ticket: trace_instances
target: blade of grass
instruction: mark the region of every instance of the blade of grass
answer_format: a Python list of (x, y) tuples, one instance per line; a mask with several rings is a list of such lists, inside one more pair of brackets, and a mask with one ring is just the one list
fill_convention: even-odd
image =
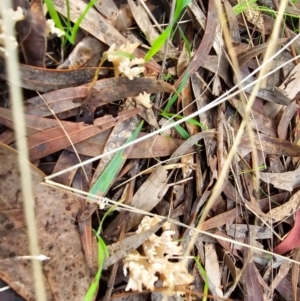
[(191, 59), (191, 46), (189, 42), (184, 34), (184, 33), (180, 27), (178, 28), (179, 30), (180, 35), (184, 42), (184, 44), (186, 48), (188, 55), (190, 61)]
[[(160, 115), (163, 117), (167, 119), (171, 118), (172, 119), (181, 119), (185, 117), (183, 116), (178, 114), (162, 112)], [(207, 127), (203, 124), (192, 118), (188, 120), (185, 122), (191, 123), (189, 124), (195, 125), (199, 127), (204, 130), (207, 130)]]
[(177, 91), (176, 91), (168, 102), (166, 106), (163, 111), (164, 112), (170, 111), (169, 110), (175, 102), (177, 100), (178, 96), (179, 95), (186, 84), (188, 77), (188, 73), (189, 75), (188, 68), (184, 75), (183, 79)]
[[(189, 134), (183, 127), (179, 125), (175, 125), (174, 127), (183, 139), (185, 140), (191, 137), (190, 136)], [(172, 123), (174, 122), (171, 118), (167, 116), (167, 115), (166, 113), (164, 117), (170, 122), (168, 123)], [(164, 113), (160, 114), (163, 116), (162, 114)]]
[[(104, 195), (111, 184), (124, 160), (123, 155), (125, 149), (123, 149), (116, 153), (114, 157), (108, 165), (107, 167), (101, 175), (97, 180), (91, 189), (89, 193), (93, 194), (94, 195)], [(135, 140), (137, 137), (142, 128), (143, 124), (143, 122), (141, 122), (137, 129), (134, 132), (127, 140), (125, 144)]]
[(176, 7), (175, 9), (173, 22), (167, 26), (167, 27), (162, 33), (154, 42), (152, 46), (145, 56), (145, 60), (146, 62), (150, 60), (159, 50), (161, 50), (164, 44), (168, 38), (171, 33), (173, 26), (180, 16), (182, 12), (185, 8), (192, 0), (177, 0), (176, 3)]
[(65, 30), (61, 22), (60, 17), (55, 8), (53, 4), (52, 0), (45, 0), (45, 3), (47, 7), (49, 13), (54, 22), (56, 27), (63, 31), (65, 34), (65, 36), (71, 44), (74, 44), (76, 35), (81, 24), (89, 10), (93, 7), (97, 0), (93, 0), (88, 3), (83, 12), (77, 20), (73, 27), (74, 28), (72, 28), (70, 20), (70, 11), (69, 0), (66, 0), (67, 16), (66, 24), (67, 28), (67, 30)]
[(204, 281), (203, 297), (202, 301), (206, 301), (207, 300), (208, 290), (208, 278), (206, 272), (202, 266), (198, 258), (199, 257), (194, 257), (194, 259), (198, 268), (199, 272), (201, 275)]
[(84, 11), (80, 16), (76, 22), (72, 30), (71, 39), (70, 43), (74, 44), (76, 35), (80, 26), (80, 25), (88, 12), (94, 5), (98, 0), (93, 0), (89, 2)]
[(46, 5), (51, 18), (54, 22), (56, 27), (58, 28), (65, 33), (65, 37), (66, 36), (69, 41), (71, 37), (69, 35), (64, 29), (63, 25), (62, 24), (59, 16), (53, 4), (52, 0), (45, 0), (45, 3)]
[(100, 280), (102, 273), (103, 266), (105, 258), (109, 257), (109, 254), (108, 249), (105, 243), (101, 237), (97, 235), (98, 243), (98, 263), (99, 267), (97, 272), (85, 296), (84, 301), (90, 301), (95, 300), (95, 296), (98, 290)]

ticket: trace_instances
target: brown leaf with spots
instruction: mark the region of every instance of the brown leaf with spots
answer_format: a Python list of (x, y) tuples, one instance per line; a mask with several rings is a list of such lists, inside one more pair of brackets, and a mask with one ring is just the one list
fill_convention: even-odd
[[(83, 68), (71, 70), (60, 70), (48, 69), (32, 66), (20, 64), (19, 66), (20, 68), (21, 83), (22, 87), (31, 90), (39, 91), (44, 93), (60, 89), (67, 88), (84, 84), (90, 82), (94, 76), (96, 68)], [(6, 74), (5, 61), (0, 57), (0, 78), (5, 79), (7, 78)]]
[[(86, 263), (78, 231), (75, 221), (79, 208), (79, 204), (75, 197), (66, 192), (50, 187), (41, 184), (45, 175), (31, 165), (32, 184), (35, 203), (36, 223), (38, 234), (40, 253), (51, 258), (43, 263), (44, 280), (48, 300), (64, 301), (68, 299), (82, 301), (91, 282), (93, 277)], [(32, 272), (30, 261), (17, 259), (16, 256), (29, 255), (27, 232), (25, 227), (20, 227), (22, 223), (22, 217), (20, 212), (23, 202), (20, 185), (18, 161), (18, 153), (10, 147), (0, 144), (0, 189), (1, 193), (0, 200), (1, 216), (8, 216), (7, 213), (15, 211), (14, 220), (19, 219), (19, 223), (12, 221), (5, 231), (0, 227), (0, 278), (4, 281), (20, 295), (27, 300), (35, 300)]]
[[(134, 78), (132, 81), (125, 77), (119, 78), (108, 78), (99, 80), (94, 84), (92, 93), (89, 102), (91, 108), (99, 107), (109, 102), (111, 102), (125, 98), (137, 96), (141, 93), (145, 92), (150, 94), (160, 92), (165, 92), (172, 93), (176, 91), (171, 85), (165, 82), (148, 78)], [(24, 103), (26, 107), (25, 112), (26, 114), (44, 117), (53, 115), (52, 114), (45, 104), (44, 99), (47, 103), (56, 114), (80, 107), (84, 101), (87, 94), (88, 85), (71, 88), (69, 87), (60, 90), (51, 92), (43, 95), (44, 100), (39, 96), (31, 98)], [(76, 69), (72, 71), (81, 70), (82, 69)]]

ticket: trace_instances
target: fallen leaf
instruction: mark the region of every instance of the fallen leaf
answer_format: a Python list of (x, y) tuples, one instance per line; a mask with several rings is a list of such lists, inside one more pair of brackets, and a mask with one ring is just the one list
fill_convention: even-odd
[[(262, 44), (257, 45), (253, 47), (252, 47), (244, 52), (238, 54), (237, 58), (239, 66), (240, 67), (241, 67), (246, 64), (249, 60), (256, 56), (257, 56), (266, 50), (269, 44), (270, 43), (264, 43)], [(274, 47), (278, 45), (281, 45), (286, 43), (290, 40), (287, 38), (281, 38), (283, 39), (278, 39), (274, 45)]]
[[(136, 115), (139, 109), (133, 109), (131, 110), (123, 111), (115, 118), (109, 115), (96, 119), (94, 125), (88, 125), (80, 123), (75, 123), (64, 126), (64, 130), (60, 127), (52, 128), (32, 135), (28, 137), (28, 141), (29, 157), (32, 162), (67, 147), (72, 143), (76, 143), (86, 139), (114, 126), (118, 120), (124, 120), (132, 116)], [(67, 137), (66, 132), (68, 135)]]
[[(35, 202), (36, 222), (40, 249), (40, 253), (50, 258), (43, 263), (43, 270), (45, 277), (44, 282), (46, 289), (48, 300), (59, 300), (64, 301), (70, 298), (73, 300), (83, 300), (86, 292), (92, 280), (92, 276), (88, 267), (83, 253), (77, 226), (75, 224), (75, 220), (79, 207), (76, 198), (67, 192), (41, 184), (45, 175), (33, 166), (31, 166), (33, 194)], [(0, 277), (21, 296), (28, 300), (35, 300), (32, 272), (30, 261), (25, 259), (21, 260), (15, 259), (16, 256), (22, 256), (29, 255), (28, 242), (28, 238), (25, 227), (19, 229), (17, 225), (12, 224), (8, 232), (1, 234), (0, 243)], [(18, 153), (10, 147), (0, 144), (0, 168), (1, 180), (0, 184), (1, 198), (1, 203), (3, 203), (11, 209), (22, 207), (23, 202), (20, 185), (18, 161)]]
[[(252, 109), (250, 118), (249, 123), (251, 124), (252, 128), (258, 131), (268, 135), (270, 136), (277, 137), (277, 128), (278, 124), (272, 119), (255, 110), (256, 109)], [(230, 98), (230, 102), (238, 111), (243, 118), (245, 115), (244, 108), (244, 104), (243, 106), (242, 102), (235, 98)]]
[(264, 301), (263, 295), (263, 291), (258, 279), (259, 272), (258, 272), (256, 267), (252, 259), (252, 256), (249, 249), (248, 248), (244, 248), (244, 263), (245, 267), (244, 280), (244, 288), (245, 292), (244, 296), (244, 300), (249, 301)]
[(129, 0), (127, 1), (133, 16), (138, 26), (145, 36), (148, 42), (149, 42), (151, 46), (155, 40), (159, 37), (159, 33), (157, 31), (153, 26), (148, 16), (148, 15), (142, 5), (137, 2), (136, 4), (133, 0)]
[(100, 41), (95, 38), (91, 36), (87, 36), (82, 39), (75, 47), (71, 53), (68, 57), (62, 64), (57, 67), (57, 69), (74, 69), (79, 68), (83, 66), (93, 57), (107, 49), (107, 46)]
[(233, 45), (238, 45), (241, 43), (241, 39), (239, 27), (237, 19), (232, 6), (230, 2), (226, 0), (224, 2), (224, 7), (228, 21), (229, 31), (231, 40)]
[(261, 180), (262, 180), (267, 183), (274, 185), (276, 188), (285, 190), (290, 191), (291, 191), (297, 186), (300, 184), (300, 168), (297, 169), (293, 171), (281, 173), (270, 173), (264, 172), (259, 174)]
[[(131, 201), (131, 206), (149, 212), (159, 203), (167, 191), (168, 190), (167, 179), (168, 171), (162, 166), (155, 168), (155, 169), (134, 195)], [(130, 213), (130, 217), (126, 225), (127, 232), (128, 231), (138, 224), (142, 219), (143, 215), (135, 213)], [(110, 224), (105, 231), (106, 236), (117, 227), (120, 221), (121, 215), (119, 214)]]
[[(21, 82), (22, 87), (31, 90), (43, 92), (49, 92), (55, 90), (81, 85), (90, 82), (94, 76), (96, 68), (84, 68), (71, 70), (67, 70), (47, 69), (31, 66), (20, 64)], [(7, 79), (6, 74), (5, 68), (5, 64), (4, 60), (0, 57), (0, 78)]]
[[(123, 121), (117, 122), (110, 134), (106, 142), (103, 153), (108, 152), (123, 145), (127, 140), (131, 136), (138, 126), (140, 122), (140, 117), (135, 116)], [(92, 187), (107, 167), (115, 155), (116, 154), (112, 154), (102, 158), (96, 168), (93, 175), (92, 180), (90, 183), (90, 188)], [(119, 165), (118, 168), (121, 169), (127, 158), (127, 154), (130, 152), (130, 148), (127, 152), (122, 155), (123, 161), (122, 165)], [(98, 195), (104, 196), (107, 191), (98, 192)], [(127, 109), (131, 107), (128, 102), (125, 105)], [(111, 179), (110, 184), (111, 185), (114, 183), (114, 179)], [(109, 187), (106, 188), (109, 189)]]
[(223, 293), (221, 289), (221, 276), (220, 269), (216, 252), (215, 247), (213, 243), (205, 243), (205, 270), (208, 278), (208, 282), (209, 288), (213, 295), (216, 296), (223, 297)]
[[(165, 82), (148, 78), (134, 78), (132, 81), (125, 77), (118, 78), (108, 78), (99, 80), (93, 85), (93, 89), (89, 104), (91, 108), (99, 107), (109, 102), (111, 102), (125, 98), (137, 96), (141, 93), (145, 92), (149, 94), (160, 92), (166, 92), (171, 93), (175, 92), (174, 88), (169, 84)], [(42, 96), (54, 112), (56, 114), (82, 106), (84, 99), (87, 94), (88, 85), (80, 86), (79, 87), (69, 88), (51, 92)], [(30, 99), (25, 102), (26, 109), (25, 110), (26, 114), (42, 116), (51, 116), (52, 114), (49, 110), (39, 95)]]
[[(209, 24), (205, 15), (195, 1), (191, 1), (188, 5), (189, 9), (191, 13), (195, 18), (200, 28), (204, 30), (206, 29), (206, 24)], [(213, 48), (218, 55), (221, 55), (223, 42), (222, 33), (221, 29), (219, 25), (215, 31), (214, 34)], [(212, 15), (209, 17), (216, 18), (218, 17)], [(211, 8), (208, 8), (208, 11), (211, 11)]]
[(296, 214), (295, 215), (295, 223), (292, 229), (286, 238), (278, 245), (273, 249), (273, 252), (281, 255), (286, 253), (296, 248), (299, 248), (300, 246), (300, 239), (299, 235), (300, 231), (300, 210), (297, 210)]
[[(254, 142), (256, 149), (260, 150), (268, 154), (280, 155), (296, 157), (300, 156), (300, 147), (296, 144), (288, 142), (288, 141), (273, 137), (263, 134), (259, 134), (259, 138), (257, 134), (254, 134)], [(247, 133), (244, 133), (241, 140), (240, 145), (241, 146), (239, 147), (252, 149), (253, 145), (250, 140)]]
[(276, 288), (276, 290), (282, 295), (280, 296), (284, 296), (284, 299), (287, 301), (295, 301), (300, 299), (300, 290), (298, 287), (297, 289), (296, 293), (295, 291), (296, 297), (296, 299), (293, 299), (293, 295), (292, 286), (291, 282), (288, 279), (284, 278), (283, 278), (279, 285)]
[[(144, 158), (163, 157), (171, 155), (182, 143), (183, 141), (181, 140), (158, 135), (158, 136), (147, 139), (135, 144), (128, 155), (128, 158)], [(87, 156), (94, 157), (98, 155), (104, 151), (105, 142), (109, 136), (110, 132), (105, 131), (75, 145), (76, 148), (79, 153)], [(141, 133), (138, 137), (144, 136), (148, 133)], [(73, 151), (69, 146), (68, 150)]]

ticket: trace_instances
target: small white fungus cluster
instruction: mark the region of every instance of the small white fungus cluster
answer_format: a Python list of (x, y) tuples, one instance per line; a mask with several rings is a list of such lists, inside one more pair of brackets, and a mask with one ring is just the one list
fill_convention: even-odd
[(134, 44), (127, 43), (127, 46), (123, 45), (118, 48), (120, 49), (115, 49), (117, 45), (113, 44), (108, 50), (107, 53), (107, 57), (108, 61), (113, 63), (114, 67), (115, 77), (119, 77), (122, 74), (131, 80), (135, 77), (136, 77), (145, 71), (145, 68), (141, 66), (136, 66), (141, 64), (145, 63), (144, 59), (140, 58), (134, 58), (132, 59), (124, 55), (121, 54), (123, 53), (118, 53), (118, 51), (121, 52), (128, 54), (132, 54), (139, 44), (137, 43), (132, 43)]
[(46, 34), (47, 38), (50, 34), (54, 34), (58, 37), (62, 37), (65, 33), (61, 30), (55, 26), (55, 22), (51, 19), (47, 19), (46, 22)]
[[(10, 43), (12, 47), (16, 48), (18, 44), (16, 40), (13, 36), (6, 36), (4, 32), (5, 31), (4, 28), (2, 17), (3, 13), (0, 8), (0, 56), (6, 56), (10, 53), (8, 52), (7, 52), (3, 46), (10, 40)], [(19, 21), (24, 19), (23, 11), (21, 7), (18, 7), (15, 11), (11, 9), (5, 11), (5, 14), (9, 16), (10, 20), (15, 23)]]
[[(125, 290), (127, 291), (131, 289), (141, 291), (143, 285), (150, 290), (154, 290), (154, 283), (159, 279), (161, 279), (163, 283), (163, 287), (171, 288), (177, 285), (187, 285), (193, 281), (193, 276), (189, 274), (185, 266), (182, 262), (170, 262), (169, 259), (173, 257), (182, 255), (182, 248), (173, 239), (174, 231), (170, 230), (170, 224), (166, 222), (163, 226), (163, 233), (159, 236), (153, 234), (142, 244), (143, 254), (141, 254), (135, 250), (128, 254), (124, 261), (124, 273), (126, 276), (129, 269), (129, 280)], [(144, 232), (160, 221), (160, 219), (156, 217), (152, 218), (145, 216), (138, 228), (137, 233)]]

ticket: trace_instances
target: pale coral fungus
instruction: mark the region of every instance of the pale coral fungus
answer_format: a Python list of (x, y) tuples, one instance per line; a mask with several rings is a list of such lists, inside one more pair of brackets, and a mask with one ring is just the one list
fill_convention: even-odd
[[(163, 282), (163, 287), (171, 288), (177, 285), (187, 285), (193, 281), (193, 276), (189, 274), (185, 266), (182, 261), (176, 262), (170, 262), (169, 259), (182, 254), (182, 250), (176, 241), (173, 240), (174, 231), (171, 231), (169, 222), (163, 225), (163, 231), (161, 235), (152, 234), (142, 245), (143, 255), (134, 249), (124, 260), (124, 273), (126, 276), (129, 269), (129, 280), (125, 290), (130, 290), (128, 289), (142, 291), (142, 285), (153, 291), (155, 282), (160, 278)], [(157, 217), (151, 218), (146, 216), (141, 222), (137, 231), (137, 233), (143, 232), (159, 222), (161, 220)]]

